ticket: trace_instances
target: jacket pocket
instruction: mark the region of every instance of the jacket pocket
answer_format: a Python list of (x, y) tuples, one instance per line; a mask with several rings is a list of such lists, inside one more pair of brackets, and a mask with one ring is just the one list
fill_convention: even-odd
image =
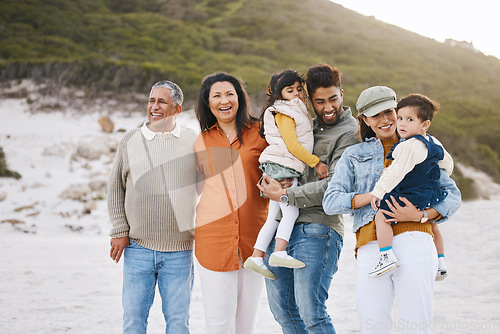
[(352, 155), (351, 157), (351, 161), (353, 165), (355, 173), (356, 178), (362, 179), (367, 177), (370, 173), (372, 173), (373, 167), (372, 169), (373, 163), (373, 155), (371, 154), (369, 155)]

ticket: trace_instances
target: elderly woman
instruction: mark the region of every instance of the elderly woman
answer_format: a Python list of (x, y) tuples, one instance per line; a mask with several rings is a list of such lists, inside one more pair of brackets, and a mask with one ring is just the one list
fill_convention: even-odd
[[(362, 333), (390, 333), (394, 323), (405, 333), (430, 333), (432, 324), (432, 297), (434, 280), (436, 276), (438, 259), (429, 220), (443, 222), (456, 212), (461, 203), (459, 190), (445, 172), (441, 170), (440, 185), (449, 194), (443, 201), (422, 212), (406, 199), (402, 199), (404, 206), (393, 200), (389, 207), (393, 212), (383, 211), (393, 217), (398, 223), (393, 226), (393, 249), (399, 261), (399, 267), (387, 274), (377, 278), (369, 278), (368, 274), (375, 266), (379, 258), (379, 250), (374, 221), (375, 212), (370, 205), (371, 192), (383, 171), (393, 160), (385, 159), (391, 148), (399, 139), (396, 130), (396, 95), (392, 89), (384, 86), (375, 86), (362, 92), (356, 106), (358, 110), (358, 135), (363, 142), (346, 149), (337, 163), (334, 174), (324, 195), (323, 206), (327, 214), (345, 214), (349, 213), (354, 215), (354, 225), (353, 229), (356, 234), (357, 267), (356, 296), (357, 312)], [(391, 318), (394, 297), (397, 301), (400, 320), (393, 322)]]
[(258, 158), (268, 143), (259, 135), (258, 121), (249, 114), (249, 99), (241, 81), (233, 76), (225, 73), (215, 73), (203, 79), (195, 111), (202, 131), (198, 137), (195, 145), (200, 179), (198, 190), (202, 193), (197, 209), (195, 237), (195, 251), (205, 311), (207, 333), (252, 333), (264, 284), (262, 276), (252, 271), (243, 269), (242, 265), (252, 253), (254, 244), (260, 229), (266, 220), (268, 200), (261, 197), (256, 185), (261, 177)]

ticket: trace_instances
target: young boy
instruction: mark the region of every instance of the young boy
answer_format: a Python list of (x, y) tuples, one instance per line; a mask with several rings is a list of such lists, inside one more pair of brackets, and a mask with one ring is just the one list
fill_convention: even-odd
[[(403, 98), (398, 104), (396, 108), (398, 114), (397, 123), (397, 129), (401, 140), (391, 148), (388, 158), (395, 161), (386, 169), (373, 190), (371, 204), (374, 210), (381, 209), (391, 211), (385, 201), (392, 196), (397, 200), (401, 197), (405, 197), (423, 213), (422, 223), (428, 222), (427, 215), (425, 210), (445, 198), (447, 194), (441, 189), (439, 181), (440, 173), (439, 169), (443, 168), (450, 175), (453, 170), (453, 161), (451, 157), (438, 140), (427, 134), (428, 129), (434, 116), (439, 110), (439, 104), (423, 95), (412, 94)], [(392, 249), (393, 232), (391, 225), (385, 222), (385, 215), (379, 210), (375, 217), (376, 230), (380, 251), (380, 258), (379, 262), (373, 271), (369, 273), (369, 277), (378, 277), (396, 268), (398, 264)], [(441, 280), (446, 277), (447, 271), (444, 260), (444, 250), (443, 239), (436, 223), (431, 222), (434, 239), (438, 253), (438, 272), (435, 280)]]

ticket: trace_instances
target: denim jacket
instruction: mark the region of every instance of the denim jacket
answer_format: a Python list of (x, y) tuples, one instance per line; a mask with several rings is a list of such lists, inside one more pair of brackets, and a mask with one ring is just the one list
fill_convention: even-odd
[[(360, 228), (373, 220), (376, 212), (372, 209), (370, 204), (364, 206), (355, 210), (351, 210), (351, 202), (354, 195), (371, 192), (382, 174), (384, 170), (384, 151), (383, 146), (380, 140), (375, 138), (369, 138), (366, 141), (347, 148), (343, 153), (336, 166), (335, 171), (329, 183), (322, 202), (325, 213), (330, 215), (335, 214), (347, 214), (354, 215), (354, 224), (353, 231), (355, 232)], [(444, 222), (456, 212), (461, 204), (461, 194), (454, 181), (441, 169), (440, 183), (441, 187), (449, 193), (445, 200), (432, 207), (444, 217), (437, 222), (440, 223)]]

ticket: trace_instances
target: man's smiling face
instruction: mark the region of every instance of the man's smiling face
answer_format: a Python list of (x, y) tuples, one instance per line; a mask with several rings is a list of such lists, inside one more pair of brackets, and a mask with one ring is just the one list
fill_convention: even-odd
[(323, 87), (319, 87), (313, 94), (310, 98), (314, 109), (319, 121), (321, 125), (333, 125), (337, 120), (340, 115), (343, 111), (342, 105), (343, 99), (343, 91), (340, 87), (332, 86), (327, 88)]
[(154, 123), (162, 120), (166, 118), (171, 117), (179, 113), (181, 108), (180, 106), (176, 106), (171, 96), (171, 90), (167, 88), (163, 87), (158, 87), (153, 89), (150, 95), (148, 102), (147, 113), (148, 119), (150, 123)]

